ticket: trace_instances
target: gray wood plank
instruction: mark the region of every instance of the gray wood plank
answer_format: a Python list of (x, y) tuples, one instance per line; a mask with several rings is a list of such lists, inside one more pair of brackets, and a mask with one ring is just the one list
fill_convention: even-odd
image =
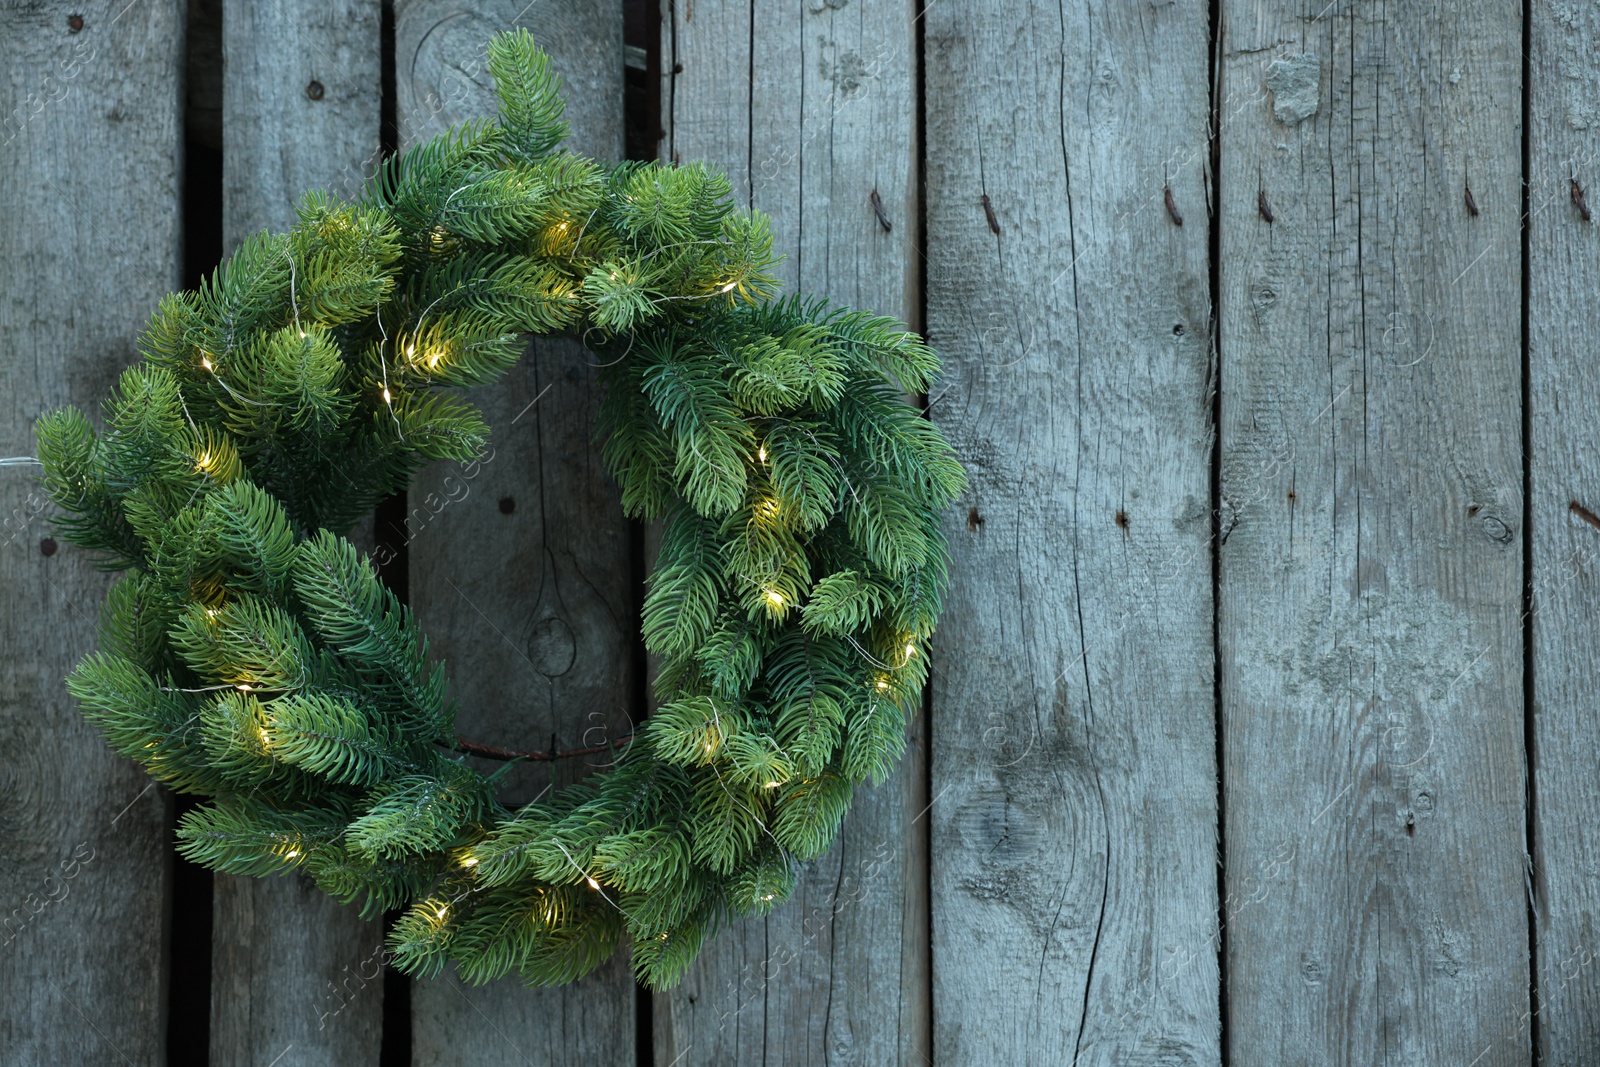
[(1451, 6), (1224, 2), (1221, 75), (1221, 531), (1218, 604), (1224, 751), (1228, 1008), (1231, 1059), (1239, 1063), (1530, 1063), (1528, 1037), (1514, 1032), (1528, 1005), (1523, 729), (1519, 207), (1521, 26), (1516, 6), (1475, 0)]
[[(680, 0), (664, 18), (663, 158), (708, 161), (728, 170), (737, 199), (770, 215), (785, 287), (914, 320), (919, 311), (915, 13), (909, 4), (862, 0), (847, 6), (796, 1), (755, 4)], [(710, 941), (680, 987), (654, 999), (657, 1064), (826, 1063), (921, 1064), (927, 1056), (929, 1019), (925, 826), (917, 819), (927, 802), (923, 723), (917, 720), (898, 774), (876, 789), (861, 788), (835, 847), (802, 870), (793, 897), (770, 917), (736, 922)], [(875, 188), (893, 229), (884, 233), (870, 203)]]
[(929, 335), (950, 370), (931, 412), (967, 462), (972, 485), (948, 523), (954, 558), (952, 597), (935, 648), (943, 656), (933, 686), (931, 847), (934, 1062), (969, 1064), (1218, 1064), (1217, 843), (1209, 497), (1211, 337), (1207, 207), (1209, 28), (1205, 3), (1099, 5), (1001, 0), (975, 13), (948, 2), (925, 7)]
[[(626, 732), (634, 698), (637, 630), (628, 531), (617, 491), (604, 474), (593, 432), (598, 392), (593, 357), (571, 339), (545, 339), (501, 382), (473, 393), (494, 429), (491, 451), (475, 464), (449, 465), (423, 473), (409, 496), (411, 603), (449, 671), (463, 710), (457, 730), (474, 741), (514, 748), (574, 747)], [(480, 6), (473, 14), (434, 0), (405, 0), (396, 7), (398, 113), (405, 146), (494, 106), (483, 50), (492, 34), (516, 24), (530, 27), (565, 81), (571, 149), (611, 161), (621, 157), (623, 44), (620, 6), (570, 0), (534, 5), (500, 2)], [(574, 987), (532, 990), (511, 978), (479, 987), (464, 986), (453, 973), (412, 985), (414, 1063), (418, 1064), (631, 1063), (635, 1055), (635, 988), (625, 953)], [(516, 769), (506, 796), (514, 802), (529, 800), (553, 781), (549, 764)], [(598, 766), (592, 761), (567, 761), (554, 770), (557, 785)]]
[(276, 1063), (277, 1067), (324, 1064), (377, 1065), (382, 1034), (384, 950), (381, 921), (361, 921), (354, 905), (341, 907), (308, 879), (297, 877), (266, 880), (217, 875), (214, 885), (211, 1027), (211, 1064), (219, 1065)]
[(1591, 517), (1600, 513), (1600, 458), (1593, 431), (1600, 408), (1600, 370), (1593, 356), (1600, 315), (1591, 297), (1600, 285), (1600, 254), (1593, 221), (1586, 223), (1570, 192), (1575, 177), (1583, 190), (1585, 206), (1600, 204), (1600, 104), (1593, 92), (1600, 79), (1600, 11), (1593, 6), (1536, 0), (1530, 6), (1528, 133), (1529, 446), (1531, 470), (1533, 746), (1533, 887), (1537, 928), (1536, 1023), (1543, 1062), (1557, 1066), (1585, 1063), (1600, 1049), (1600, 975), (1594, 966), (1600, 893), (1594, 874), (1600, 867), (1600, 794), (1596, 794), (1595, 754), (1600, 742), (1594, 695), (1600, 676), (1600, 617), (1596, 613), (1600, 532)]
[(314, 3), (309, 0), (276, 0), (265, 4), (225, 0), (223, 13), (224, 87), (223, 109), (224, 239), (226, 253), (254, 231), (287, 229), (296, 219), (294, 208), (306, 191), (322, 188), (345, 200), (357, 196), (378, 162), (381, 91), (380, 10), (362, 0)]
[[(223, 11), (223, 237), (226, 252), (259, 230), (284, 231), (296, 221), (295, 206), (307, 190), (326, 189), (344, 198), (355, 197), (378, 157), (381, 95), (380, 11), (358, 0), (328, 4), (311, 0), (278, 0), (271, 5), (225, 0)], [(302, 877), (256, 879), (217, 874), (214, 881), (211, 1034), (211, 1062), (220, 1067), (278, 1060), (279, 1065), (377, 1063), (382, 1027), (382, 930), (379, 921), (362, 921), (355, 906), (341, 907)], [(370, 541), (370, 522), (359, 533), (360, 541)]]
[[(0, 658), (0, 945), (0, 1062), (20, 1064), (165, 1062), (163, 957), (171, 804), (137, 767), (113, 756), (68, 698), (62, 678), (95, 645), (98, 611), (110, 583), (77, 549), (47, 541), (49, 504), (32, 478), (38, 468), (0, 466)], [(94, 416), (119, 373), (136, 359), (134, 340), (161, 296), (179, 283), (183, 4), (155, 0), (139, 5), (88, 0), (73, 7), (12, 3), (0, 6), (0, 33), (7, 59), (0, 81), (0, 207), (6, 218), (0, 253), (0, 457), (33, 455), (33, 420), (44, 411), (71, 402)]]

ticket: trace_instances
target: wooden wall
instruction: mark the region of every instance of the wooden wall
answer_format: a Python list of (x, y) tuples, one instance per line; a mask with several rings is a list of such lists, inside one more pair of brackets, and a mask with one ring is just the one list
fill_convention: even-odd
[[(901, 316), (931, 337), (948, 372), (922, 404), (968, 462), (972, 486), (947, 519), (955, 577), (927, 701), (897, 777), (859, 795), (835, 849), (808, 866), (785, 909), (726, 928), (677, 989), (653, 996), (635, 987), (625, 956), (568, 990), (436, 981), (384, 985), (380, 930), (295, 882), (214, 881), (209, 1045), (214, 1064), (1161, 1064), (1165, 1065), (1600, 1063), (1600, 445), (1600, 304), (1600, 13), (1569, 0), (1449, 3), (1148, 0), (1108, 5), (1000, 0), (661, 0), (659, 31), (660, 157), (725, 166), (739, 201), (771, 215), (786, 284)], [(170, 800), (110, 755), (70, 708), (60, 678), (91, 645), (105, 579), (48, 537), (47, 509), (25, 465), (0, 466), (0, 1063), (164, 1062), (170, 944)], [(490, 744), (570, 747), (646, 713), (636, 612), (652, 534), (625, 523), (593, 447), (594, 366), (574, 341), (540, 340), (505, 382), (481, 393), (496, 435), (480, 461), (427, 472), (378, 538), (405, 545), (409, 596), (476, 717), (462, 727)], [(28, 457), (33, 417), (64, 400), (92, 406), (133, 356), (133, 336), (180, 272), (185, 10), (168, 0), (61, 8), (4, 2), (0, 183), (0, 456)], [(221, 113), (223, 241), (284, 224), (304, 187), (353, 192), (378, 157), (386, 116), (401, 148), (491, 106), (482, 45), (496, 29), (532, 27), (568, 83), (574, 148), (614, 160), (624, 147), (624, 5), (576, 0), (225, 3)], [(513, 800), (594, 768), (576, 764), (512, 779)]]
[[(111, 582), (78, 552), (49, 537), (49, 503), (26, 465), (0, 468), (0, 850), (0, 1062), (19, 1063), (158, 1062), (164, 1055), (165, 892), (171, 860), (167, 844), (171, 802), (127, 761), (116, 759), (78, 714), (62, 683), (66, 672), (95, 645), (98, 611)], [(10, 3), (0, 6), (0, 37), (7, 56), (0, 84), (0, 377), (0, 457), (33, 455), (32, 421), (44, 411), (69, 402), (92, 410), (135, 356), (134, 336), (162, 295), (179, 284), (182, 156), (180, 98), (185, 12), (175, 0), (152, 0), (130, 13), (122, 0), (90, 1), (74, 7)]]

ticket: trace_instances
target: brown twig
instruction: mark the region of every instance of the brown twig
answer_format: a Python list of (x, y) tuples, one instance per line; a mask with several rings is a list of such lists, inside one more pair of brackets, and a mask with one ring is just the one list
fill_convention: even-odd
[(455, 750), (490, 759), (505, 761), (520, 759), (535, 761), (551, 761), (612, 751), (616, 746), (630, 741), (636, 735), (632, 731), (613, 740), (597, 745), (567, 750), (525, 751), (508, 749), (482, 744), (457, 736)]
[(1600, 530), (1600, 517), (1574, 499), (1569, 504), (1569, 511), (1594, 527)]

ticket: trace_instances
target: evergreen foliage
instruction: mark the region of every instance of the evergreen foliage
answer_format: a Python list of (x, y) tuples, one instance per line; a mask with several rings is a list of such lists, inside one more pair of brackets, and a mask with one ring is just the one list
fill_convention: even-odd
[[(939, 516), (963, 485), (963, 471), (938, 431), (903, 402), (938, 374), (934, 353), (894, 320), (776, 293), (766, 219), (732, 206), (726, 176), (702, 165), (601, 164), (561, 152), (562, 102), (547, 59), (522, 32), (496, 37), (488, 54), (502, 104), (498, 121), (467, 124), (385, 163), (358, 204), (308, 194), (291, 233), (252, 236), (198, 289), (164, 299), (103, 413), (103, 432), (71, 408), (38, 421), (39, 452), (63, 536), (123, 573), (105, 606), (100, 650), (78, 665), (67, 686), (111, 745), (174, 790), (212, 798), (182, 821), (179, 849), (193, 860), (238, 875), (302, 871), (341, 901), (361, 900), (368, 913), (406, 906), (391, 943), (402, 968), (426, 976), (452, 962), (472, 981), (516, 972), (532, 985), (573, 981), (628, 942), (639, 977), (654, 988), (675, 982), (722, 920), (769, 911), (792, 890), (797, 865), (829, 847), (858, 782), (888, 774), (921, 689), (948, 562)], [(455, 703), (414, 619), (341, 533), (431, 459), (470, 460), (485, 448), (490, 430), (459, 388), (492, 382), (519, 358), (523, 333), (579, 332), (604, 363), (603, 453), (629, 515), (664, 522), (663, 546), (644, 601), (643, 631), (663, 704), (611, 771), (513, 813), (454, 749)]]

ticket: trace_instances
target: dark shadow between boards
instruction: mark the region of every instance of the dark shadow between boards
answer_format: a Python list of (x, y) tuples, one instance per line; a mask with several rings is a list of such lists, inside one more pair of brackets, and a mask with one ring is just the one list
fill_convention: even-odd
[[(181, 286), (191, 289), (216, 268), (222, 252), (221, 0), (190, 0), (185, 79), (184, 150), (182, 182), (183, 242)], [(168, 842), (172, 871), (168, 927), (167, 1060), (169, 1067), (207, 1067), (209, 1055), (213, 880), (212, 871), (192, 863), (170, 849), (175, 840)], [(200, 805), (199, 797), (177, 796), (174, 805), (175, 821)]]

